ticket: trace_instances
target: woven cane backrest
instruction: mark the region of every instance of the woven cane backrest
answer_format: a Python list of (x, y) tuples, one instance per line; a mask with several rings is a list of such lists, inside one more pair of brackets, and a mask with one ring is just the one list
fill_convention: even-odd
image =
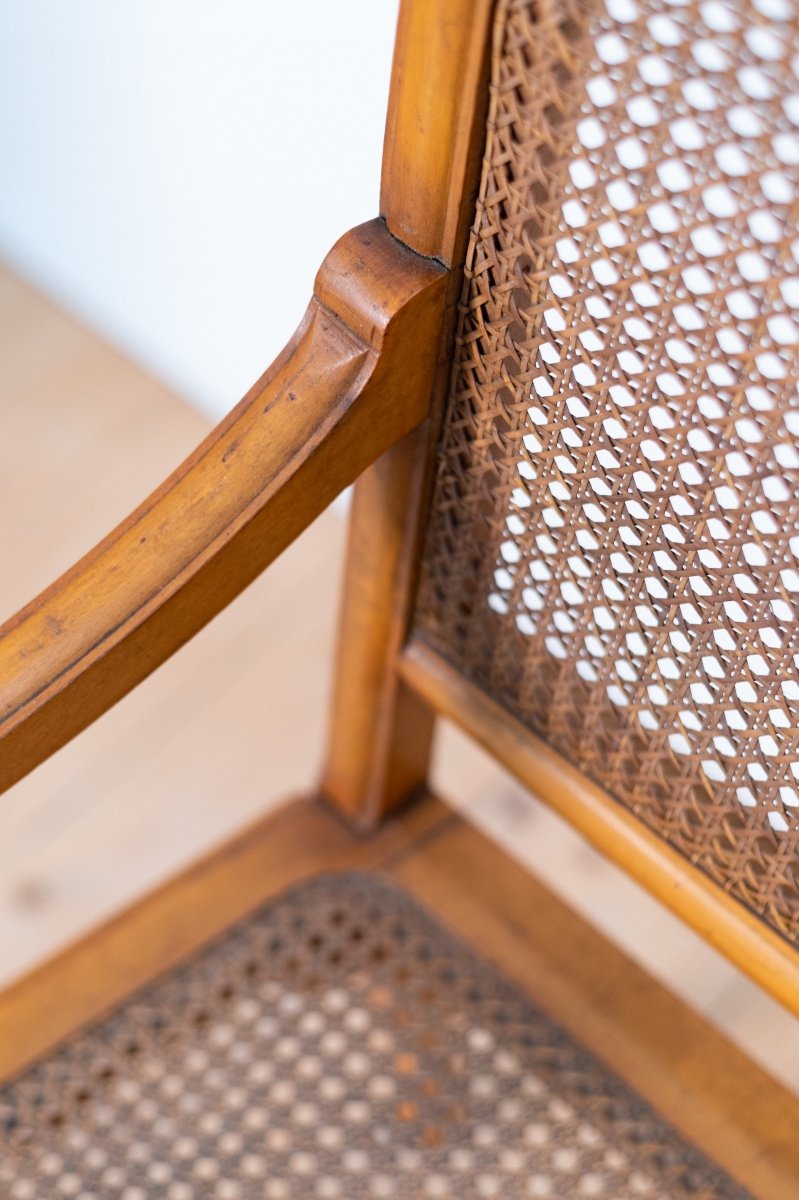
[(799, 397), (799, 28), (796, 0), (587, 0), (501, 0), (496, 23), (486, 160), (468, 256), (452, 383), (445, 417), (415, 620), (417, 634), (700, 868), (787, 937), (799, 938)]

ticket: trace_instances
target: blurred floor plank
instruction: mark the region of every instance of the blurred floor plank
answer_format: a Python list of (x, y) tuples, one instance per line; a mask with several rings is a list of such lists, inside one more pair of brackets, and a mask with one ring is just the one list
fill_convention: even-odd
[[(12, 978), (155, 884), (286, 796), (313, 786), (321, 757), (345, 529), (340, 511), (330, 509), (273, 567), (190, 645), (87, 732), (0, 800), (0, 982)], [(8, 272), (0, 271), (0, 615), (9, 615), (89, 547), (150, 490), (207, 433), (208, 423), (175, 395)], [(453, 730), (444, 728), (438, 741), (435, 782), (439, 789), (636, 959), (714, 1021), (787, 1085), (799, 1091), (799, 1024), (623, 876)]]
[[(0, 978), (10, 978), (156, 882), (285, 795), (314, 784), (328, 692), (328, 649), (333, 637), (344, 527), (341, 516), (330, 511), (223, 615), (139, 689), (0, 801)], [(155, 486), (207, 432), (209, 423), (169, 391), (7, 272), (0, 279), (0, 612), (5, 617), (70, 564)]]

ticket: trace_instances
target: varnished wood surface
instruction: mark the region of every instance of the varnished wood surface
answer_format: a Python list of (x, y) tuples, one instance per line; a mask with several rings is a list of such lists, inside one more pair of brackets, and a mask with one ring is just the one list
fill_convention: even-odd
[(446, 286), (446, 272), (402, 247), (378, 219), (343, 237), (320, 268), (315, 297), (292, 342), (245, 398), (175, 474), (98, 547), (0, 630), (0, 790), (11, 785), (91, 722), (165, 660), (247, 585), (372, 461), (425, 417), (437, 359)]
[(9, 1075), (44, 1052), (66, 1034), (109, 1008), (124, 994), (154, 977), (287, 886), (322, 870), (386, 869), (523, 988), (556, 1019), (640, 1091), (664, 1115), (756, 1194), (769, 1200), (788, 1200), (799, 1192), (799, 1103), (696, 1015), (647, 976), (477, 832), (434, 800), (426, 799), (365, 841), (352, 835), (339, 820), (313, 800), (293, 803), (243, 833), (0, 995), (0, 1072)]
[[(194, 640), (81, 736), (5, 795), (0, 811), (0, 975), (5, 982), (48, 957), (250, 823), (270, 804), (315, 781), (320, 763), (343, 546), (344, 516), (329, 510), (258, 580)], [(22, 284), (0, 270), (0, 498), (0, 608), (7, 612), (70, 563), (196, 442), (209, 426), (172, 394)], [(437, 787), (594, 924), (793, 1089), (799, 1084), (799, 1023), (643, 890), (600, 855), (462, 735), (444, 723), (432, 765)], [(264, 629), (281, 629), (280, 639), (263, 637)]]
[(481, 93), (486, 78), (491, 16), (494, 6), (492, 0), (403, 0), (395, 45), (381, 184), (381, 211), (394, 235), (419, 252), (453, 265), (465, 212), (473, 207), (476, 179), (474, 157), (477, 147), (474, 127), (484, 118), (484, 97)]
[[(70, 1011), (70, 979), (78, 977), (73, 975), (74, 967), (79, 966), (79, 978), (93, 980), (88, 991), (84, 982), (76, 988), (78, 1005), (87, 1003), (96, 1004), (99, 996), (103, 1001), (103, 980), (109, 978), (115, 980), (119, 973), (119, 963), (124, 960), (128, 964), (144, 961), (144, 966), (140, 966), (139, 977), (134, 972), (133, 981), (145, 978), (154, 970), (174, 959), (174, 955), (179, 954), (180, 936), (176, 947), (172, 940), (172, 931), (178, 929), (188, 947), (193, 945), (192, 938), (198, 937), (200, 927), (211, 928), (217, 918), (223, 917), (224, 904), (218, 913), (214, 905), (207, 905), (199, 897), (205, 894), (205, 882), (212, 876), (217, 884), (221, 882), (215, 869), (208, 872), (203, 868), (189, 872), (176, 886), (167, 886), (156, 900), (146, 900), (131, 914), (131, 918), (122, 922), (115, 922), (94, 939), (94, 949), (90, 949), (90, 960), (88, 965), (82, 955), (86, 954), (86, 945), (74, 948), (60, 957), (59, 966), (43, 968), (31, 982), (20, 984), (18, 989), (10, 992), (11, 1001), (8, 1007), (11, 1023), (7, 1041), (13, 1045), (21, 1045), (13, 1035), (20, 1021), (25, 1022), (25, 1015), (33, 1012), (42, 1019), (38, 1022), (49, 1037), (58, 1036), (54, 1031), (55, 1026), (47, 1023), (54, 1021), (60, 1032), (64, 1032), (65, 1015)], [(681, 1077), (683, 1084), (688, 1080), (695, 1091), (697, 1084), (701, 1103), (701, 1111), (711, 1115), (703, 1122), (699, 1121), (700, 1141), (708, 1148), (721, 1144), (722, 1136), (728, 1136), (732, 1127), (734, 1142), (732, 1157), (728, 1152), (721, 1154), (715, 1149), (716, 1157), (725, 1158), (733, 1170), (742, 1178), (762, 1194), (775, 1195), (784, 1195), (795, 1194), (795, 1183), (797, 1183), (791, 1149), (791, 1141), (786, 1134), (786, 1125), (778, 1120), (779, 1115), (785, 1116), (787, 1111), (789, 1121), (793, 1115), (791, 1110), (786, 1110), (786, 1097), (769, 1092), (768, 1082), (764, 1082), (759, 1076), (751, 1084), (744, 1065), (733, 1057), (733, 1070), (724, 1074), (716, 1065), (713, 1053), (704, 1045), (702, 1063), (707, 1063), (709, 1054), (710, 1067), (702, 1067), (695, 1071), (696, 1061), (693, 1055), (686, 1058), (687, 1066)], [(336, 380), (329, 378), (325, 381), (333, 385), (335, 391), (344, 391), (348, 396), (350, 383), (354, 386), (357, 378), (359, 386), (365, 383), (364, 374), (368, 372), (366, 367), (372, 367), (376, 376), (368, 376), (368, 382), (372, 383), (377, 376), (380, 361), (372, 362), (370, 356), (374, 349), (374, 316), (378, 316), (379, 326), (379, 313), (370, 312), (370, 301), (373, 295), (371, 288), (359, 296), (360, 282), (365, 275), (358, 274), (363, 263), (355, 264), (354, 292), (343, 299), (341, 308), (336, 304), (338, 317), (344, 317), (344, 308), (349, 308), (349, 300), (352, 299), (352, 306), (345, 319), (348, 326), (343, 332), (350, 346), (342, 356), (341, 346), (337, 346), (328, 359), (329, 347), (325, 342), (314, 343), (312, 336), (310, 343), (304, 343), (301, 337), (295, 350), (305, 346), (306, 359), (299, 358), (301, 371), (306, 365), (310, 374), (312, 365), (317, 372), (331, 361), (344, 366), (344, 370), (353, 372), (352, 377), (347, 374), (343, 381), (343, 388), (338, 388)], [(227, 588), (230, 580), (238, 580), (231, 595), (241, 586), (242, 579), (251, 568), (257, 569), (257, 553), (262, 552), (264, 545), (266, 555), (264, 562), (270, 558), (271, 554), (279, 551), (286, 542), (281, 542), (281, 536), (286, 534), (286, 525), (289, 520), (293, 520), (298, 504), (298, 500), (307, 487), (307, 480), (300, 474), (292, 477), (292, 484), (295, 488), (294, 495), (285, 486), (282, 492), (277, 492), (278, 496), (282, 496), (285, 507), (282, 511), (277, 503), (268, 512), (270, 530), (274, 521), (274, 528), (282, 531), (273, 538), (264, 535), (264, 526), (258, 530), (259, 536), (250, 542), (243, 536), (239, 537), (239, 530), (235, 530), (235, 541), (236, 549), (231, 558), (227, 559), (220, 553), (215, 553), (214, 562), (220, 571), (217, 577), (218, 583), (211, 582), (211, 588), (208, 587), (208, 578), (204, 578), (202, 591), (209, 597), (209, 615), (220, 607), (220, 589)], [(58, 708), (53, 697), (61, 695), (61, 683), (66, 677), (64, 672), (56, 672), (49, 670), (46, 674), (46, 681), (55, 680), (56, 688), (51, 696), (47, 696), (47, 704), (38, 705), (42, 692), (38, 691), (30, 697), (35, 707), (30, 712), (40, 712), (48, 714), (42, 726), (38, 727), (32, 721), (18, 727), (25, 729), (31, 748), (31, 762), (35, 761), (53, 745), (58, 745), (60, 740), (72, 735), (65, 714), (67, 708)], [(499, 893), (503, 894), (500, 898), (499, 904), (500, 912), (505, 912), (505, 916), (500, 916), (498, 924), (493, 924), (488, 917), (482, 919), (486, 927), (486, 944), (493, 944), (495, 953), (499, 953), (496, 947), (505, 945), (502, 930), (507, 914), (511, 914), (510, 925), (518, 925), (518, 906), (515, 898), (516, 892), (508, 898), (503, 899), (505, 891), (504, 880), (505, 870), (499, 865), (500, 880)], [(377, 443), (367, 442), (363, 432), (367, 430), (371, 432), (371, 427), (366, 421), (361, 425), (356, 424), (348, 426), (348, 436), (332, 442), (325, 440), (324, 446), (335, 446), (336, 451), (341, 452), (342, 448), (353, 452), (343, 456), (343, 460), (349, 463), (356, 457), (355, 449), (364, 451), (366, 455), (374, 457), (379, 451), (376, 447)], [(102, 662), (108, 674), (105, 679), (99, 671), (92, 680), (86, 671), (80, 672), (80, 679), (91, 679), (91, 686), (100, 685), (100, 691), (104, 693), (98, 711), (114, 700), (114, 686), (118, 685), (120, 677), (119, 668), (120, 662), (106, 656)], [(167, 639), (173, 636), (175, 629), (182, 629), (188, 637), (206, 618), (199, 617), (202, 609), (195, 606), (190, 593), (181, 589), (180, 595), (190, 596), (191, 617), (181, 621), (180, 607), (175, 606), (169, 614), (167, 625), (163, 627), (168, 629)], [(665, 1061), (666, 1052), (661, 1049), (655, 1053), (651, 1047), (651, 1038), (645, 1027), (638, 1042), (633, 1041), (636, 1053), (631, 1055), (631, 1061), (635, 1062), (637, 1057), (643, 1057), (650, 1074), (654, 1072), (657, 1076), (657, 1060)], [(765, 1115), (761, 1132), (767, 1135), (764, 1139), (730, 1120), (738, 1109), (757, 1104), (759, 1110), (756, 1125), (761, 1118), (761, 1114)], [(272, 386), (272, 391), (265, 396), (256, 391), (250, 398), (251, 403), (262, 403), (264, 407), (271, 402), (270, 395), (281, 400), (292, 397), (293, 380), (290, 376), (275, 383), (274, 379), (268, 381)], [(387, 445), (395, 441), (404, 428), (401, 424), (403, 414), (399, 417), (397, 408), (389, 406), (385, 419), (378, 422), (381, 433), (388, 437)], [(307, 450), (306, 439), (301, 439), (293, 424), (288, 420), (286, 427), (287, 443), (280, 446), (274, 461), (280, 463), (286, 461), (287, 453), (290, 461), (293, 446), (298, 452), (301, 440)], [(49, 614), (55, 618), (53, 623), (48, 621), (46, 635), (48, 644), (57, 644), (64, 633), (60, 614), (57, 610)], [(222, 859), (233, 858), (234, 868), (245, 878), (248, 878), (247, 870), (241, 867), (246, 855), (246, 849), (242, 853), (222, 851)], [(170, 650), (163, 653), (158, 638), (158, 625), (152, 624), (149, 630), (149, 642), (151, 647), (155, 647), (155, 660), (160, 661)], [(487, 871), (485, 858), (480, 854), (473, 854), (470, 859), (468, 853), (462, 853), (471, 871)], [(323, 304), (319, 311), (315, 310), (307, 328), (319, 331), (319, 327), (328, 317), (325, 306), (327, 301), (323, 299)], [(630, 1037), (631, 1027), (634, 1033), (638, 1009), (623, 1013), (625, 1037)], [(226, 449), (226, 454), (232, 450), (234, 459), (244, 457), (239, 455), (240, 442), (236, 443), (233, 428), (225, 427), (224, 434), (232, 439)], [(527, 923), (522, 920), (525, 936), (520, 940), (516, 937), (507, 942), (507, 946), (512, 946), (513, 952), (517, 953), (524, 948), (525, 941), (529, 941), (527, 934)], [(668, 1090), (674, 1085), (668, 1082), (663, 1087), (660, 1103), (666, 1106), (675, 1104), (675, 1093)], [(168, 899), (178, 895), (178, 907), (169, 914), (169, 919), (164, 922), (162, 915), (164, 908), (164, 898)], [(82, 697), (78, 691), (73, 691), (70, 700), (75, 703), (81, 700), (88, 701), (83, 711), (89, 714), (89, 720), (94, 714), (91, 707), (90, 692)], [(256, 873), (256, 891), (264, 885), (264, 871), (269, 868), (271, 861), (268, 856), (260, 865)], [(638, 988), (638, 995), (643, 998), (643, 1007), (657, 1009), (657, 1001), (643, 988)], [(681, 1025), (679, 1015), (672, 1009), (665, 1009), (672, 1032)], [(577, 1015), (570, 1018), (576, 1021), (577, 1026), (584, 1026), (588, 1028), (590, 1038), (591, 1021), (583, 1015), (578, 1003)], [(713, 1090), (720, 1078), (723, 1089), (722, 1103), (714, 1105)], [(14, 749), (18, 763), (26, 764), (23, 739)], [(187, 917), (182, 925), (178, 915), (181, 911), (201, 913), (197, 923)], [(295, 846), (281, 846), (281, 856), (278, 862), (289, 862), (288, 853), (295, 853)], [(131, 670), (131, 678), (133, 683), (141, 676), (135, 672), (144, 666), (148, 671), (151, 667), (139, 661)], [(560, 928), (559, 947), (562, 951), (569, 930), (562, 922)], [(344, 471), (340, 476), (336, 476), (330, 495), (349, 477)], [(619, 969), (619, 978), (624, 978), (626, 984), (630, 984), (634, 995), (636, 994), (635, 980), (627, 977), (624, 971)], [(42, 643), (42, 638), (35, 629), (34, 643), (31, 643), (31, 653), (35, 655), (38, 649), (35, 643)], [(709, 1091), (705, 1088), (706, 1095), (703, 1091), (705, 1069), (713, 1079)], [(53, 994), (65, 997), (64, 1002), (57, 1009), (52, 1006)], [(422, 206), (416, 203), (416, 212), (432, 208), (428, 198), (424, 198)], [(128, 930), (136, 927), (136, 922), (143, 922), (137, 935), (132, 937), (132, 942), (128, 936)], [(322, 839), (325, 849), (336, 840), (327, 832)], [(720, 1062), (723, 1056), (730, 1057), (721, 1044), (715, 1048)], [(422, 699), (427, 700), (432, 697), (432, 692), (426, 692), (421, 688), (416, 689)], [(269, 445), (270, 451), (275, 449), (275, 439), (266, 437), (263, 445)], [(231, 892), (235, 896), (234, 907), (239, 904), (240, 892), (235, 886)], [(58, 730), (52, 743), (48, 743), (47, 734), (49, 730)], [(589, 984), (589, 996), (591, 980), (587, 977), (577, 980), (583, 989), (585, 984)], [(701, 1045), (704, 1039), (697, 1032), (692, 1045)], [(440, 882), (440, 871), (434, 867), (432, 874), (433, 880)], [(200, 494), (204, 497), (209, 495), (208, 479)], [(423, 409), (414, 409), (414, 420), (411, 425), (415, 424)], [(452, 225), (452, 217), (446, 216), (442, 229)], [(109, 629), (116, 633), (117, 626), (110, 626), (107, 621), (103, 623), (103, 629)], [(607, 1024), (601, 1024), (600, 1029), (601, 1036), (607, 1036)], [(408, 850), (405, 860), (405, 865), (411, 862), (412, 851)], [(160, 586), (160, 599), (171, 599), (164, 591)], [(167, 935), (163, 939), (157, 936), (162, 929), (167, 929)], [(428, 383), (432, 373), (428, 365), (425, 377)], [(398, 381), (393, 395), (398, 399), (400, 390)], [(315, 498), (320, 507), (324, 502), (325, 496)], [(166, 609), (159, 603), (156, 611), (166, 613)], [(405, 331), (405, 337), (412, 330), (416, 332), (412, 322), (409, 330)], [(360, 349), (365, 349), (366, 358), (362, 359), (360, 355)], [(405, 389), (408, 385), (408, 378), (403, 378), (402, 383)], [(456, 901), (452, 911), (457, 912), (460, 904)], [(71, 670), (73, 658), (67, 664), (66, 671)], [(241, 576), (236, 568), (236, 564), (242, 564)], [(336, 457), (331, 455), (329, 462), (337, 463)], [(317, 444), (311, 444), (311, 451), (317, 451)], [(254, 520), (249, 532), (256, 532)], [(729, 1102), (731, 1095), (734, 1101), (733, 1111)], [(137, 645), (128, 640), (126, 643), (128, 647)], [(365, 305), (361, 298), (365, 293), (367, 300)], [(391, 426), (391, 420), (397, 420), (397, 426)], [(233, 536), (226, 545), (234, 545)], [(89, 590), (97, 590), (95, 581)], [(483, 740), (492, 740), (483, 732)], [(554, 925), (558, 927), (558, 918), (553, 918)], [(669, 1043), (672, 1047), (667, 1054), (673, 1054), (673, 1043)], [(425, 871), (421, 869), (421, 879), (425, 878)], [(385, 395), (385, 379), (383, 389), (379, 394)], [(92, 664), (86, 659), (86, 664), (91, 670)], [(770, 970), (769, 961), (765, 965), (765, 970)], [(289, 365), (287, 360), (278, 369)], [(120, 957), (117, 952), (120, 948), (124, 954)], [(47, 720), (54, 721), (52, 726), (47, 725)], [(188, 901), (182, 900), (180, 896), (188, 896)], [(289, 530), (286, 541), (293, 535)], [(344, 425), (342, 413), (336, 415), (341, 419)], [(113, 581), (109, 592), (115, 590)], [(695, 920), (695, 924), (702, 925), (701, 920)], [(481, 911), (485, 910), (487, 904), (482, 904)], [(422, 321), (422, 330), (428, 327)], [(429, 394), (429, 388), (426, 389), (426, 401)], [(192, 462), (192, 471), (198, 463)], [(137, 613), (143, 605), (137, 604)], [(391, 432), (386, 435), (386, 428), (390, 428)], [(649, 1082), (650, 1091), (655, 1086)], [(95, 647), (89, 646), (89, 654)], [(715, 920), (715, 913), (710, 913), (711, 917)], [(455, 707), (450, 710), (455, 716)], [(680, 1115), (684, 1120), (685, 1115), (682, 1111)], [(369, 268), (366, 274), (373, 274)], [(98, 947), (101, 953), (97, 959)], [(259, 505), (258, 512), (264, 511)], [(142, 540), (138, 545), (146, 545)], [(224, 875), (224, 862), (221, 868)], [(102, 956), (108, 952), (107, 959)], [(302, 393), (298, 385), (298, 394)], [(156, 958), (147, 958), (153, 954)], [(358, 395), (365, 395), (361, 390)], [(407, 683), (412, 681), (407, 676)], [(107, 995), (103, 1002), (108, 1002)], [(294, 361), (295, 368), (299, 363)], [(266, 467), (270, 464), (266, 459)], [(99, 979), (102, 985), (97, 985)], [(317, 319), (316, 326), (313, 318)], [(222, 462), (226, 461), (222, 455)], [(181, 637), (176, 644), (180, 644)], [(420, 876), (416, 875), (417, 882)], [(16, 1027), (14, 1020), (18, 1022)]]
[(793, 1200), (799, 1193), (799, 1100), (778, 1085), (700, 1017), (656, 983), (531, 876), (484, 839), (475, 829), (458, 821), (439, 828), (393, 867), (393, 874), (442, 919), (533, 996), (552, 1017), (626, 1080), (670, 1121), (756, 1195), (771, 1200)]
[(124, 517), (208, 434), (209, 422), (165, 387), (39, 293), (0, 266), (0, 623), (8, 618), (65, 571)]
[(410, 612), (412, 565), (409, 554), (414, 544), (414, 519), (417, 515), (420, 474), (424, 468), (429, 430), (423, 425), (391, 449), (360, 478), (355, 486), (349, 526), (344, 587), (339, 603), (340, 613), (328, 746), (321, 787), (326, 799), (358, 827), (369, 829), (427, 784), (434, 723), (432, 710), (401, 682), (395, 668)]
[(388, 826), (368, 842), (355, 839), (342, 822), (318, 805), (300, 801), (286, 806), (242, 832), (119, 915), (106, 922), (0, 993), (0, 1077), (8, 1078), (85, 1023), (96, 1018), (134, 990), (172, 966), (273, 895), (292, 884), (320, 872), (355, 867), (373, 868), (401, 852), (447, 816), (439, 804), (421, 806), (402, 823)]
[(358, 827), (368, 829), (425, 786), (435, 719), (427, 704), (403, 684), (395, 666), (410, 623), (435, 446), (450, 375), (450, 364), (468, 226), (473, 218), (484, 142), (487, 105), (491, 0), (407, 0), (401, 5), (391, 85), (381, 185), (381, 210), (390, 230), (415, 250), (450, 264), (445, 322), (437, 370), (431, 384), (429, 421), (393, 447), (360, 478), (355, 486), (336, 658), (335, 685), (326, 762), (321, 785), (324, 795)]
[(571, 823), (605, 855), (621, 867), (794, 1013), (799, 1015), (799, 957), (795, 950), (631, 814), (585, 777), (419, 639), (415, 639), (404, 649), (399, 668), (406, 683), (437, 710), (451, 719), (495, 756), (511, 772)]
[[(346, 524), (343, 507), (325, 512), (276, 562), (200, 634), (91, 727), (4, 795), (0, 804), (0, 987), (226, 838), (287, 795), (316, 783), (329, 694), (329, 667)], [(211, 422), (17, 278), (0, 270), (0, 613), (8, 614), (83, 554), (207, 434)]]

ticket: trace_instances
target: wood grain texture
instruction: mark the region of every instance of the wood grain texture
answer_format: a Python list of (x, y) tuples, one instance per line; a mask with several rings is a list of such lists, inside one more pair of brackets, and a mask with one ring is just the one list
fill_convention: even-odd
[[(346, 524), (337, 504), (327, 511), (220, 616), (110, 712), (9, 792), (0, 806), (0, 990), (264, 815), (264, 806), (315, 787), (325, 726)], [(0, 525), (0, 608), (9, 614), (101, 537), (112, 515), (120, 517), (207, 433), (211, 424), (20, 281), (0, 272), (0, 494), (15, 523)], [(788, 1088), (795, 1091), (799, 1073), (799, 1024), (788, 1012), (593, 848), (552, 811), (535, 802), (503, 769), (454, 726), (442, 721), (432, 767), (437, 791), (457, 801), (458, 809), (649, 972), (712, 1022)], [(36, 453), (20, 462), (19, 446), (35, 439)], [(264, 630), (279, 629), (281, 638), (264, 637)]]
[[(380, 756), (354, 764), (382, 799), (356, 811), (366, 818), (423, 779), (429, 734), (428, 705), (453, 717), (637, 878), (661, 888), (665, 901), (776, 992), (797, 999), (796, 978), (759, 928), (729, 931), (732, 902), (690, 875), (674, 876), (662, 846), (652, 847), (601, 795), (574, 783), (568, 765), (551, 757), (482, 698), (413, 646), (395, 675), (397, 635), (403, 629), (413, 573), (413, 506), (402, 508), (404, 480), (424, 494), (426, 437), (397, 442), (426, 415), (435, 389), (437, 351), (452, 307), (453, 281), (388, 238), (384, 227), (374, 223), (332, 251), (299, 334), (253, 391), (176, 475), (104, 543), (0, 633), (0, 676), (12, 679), (0, 717), (0, 786), (7, 786), (131, 688), (236, 594), (351, 478), (389, 446), (395, 449), (360, 487), (362, 515), (391, 480), (358, 551), (365, 560), (387, 554), (367, 576), (360, 611), (367, 614), (362, 658), (376, 685), (365, 693), (350, 655), (349, 694), (361, 698), (351, 745), (376, 746)], [(623, 1067), (652, 1100), (760, 1195), (796, 1196), (795, 1105), (690, 1015), (554, 909), (526, 877), (455, 824), (425, 823), (425, 805), (409, 814), (426, 833), (416, 850), (403, 834), (394, 844), (394, 870), (518, 979), (542, 989), (543, 998), (602, 1054)], [(0, 997), (0, 1043), (13, 1069), (172, 963), (278, 888), (320, 867), (375, 863), (367, 850), (316, 809), (312, 822), (264, 823)], [(385, 161), (382, 209), (390, 232), (423, 255), (457, 263), (457, 235), (468, 207), (467, 164), (474, 161), (474, 129), (490, 4), (406, 0), (400, 26)], [(381, 535), (393, 527), (398, 535), (387, 545)]]
[(484, 111), (484, 88), (493, 0), (402, 0), (395, 46), (381, 181), (381, 210), (392, 233), (418, 252), (453, 265), (465, 210), (471, 211), (476, 190), (475, 149), (483, 134), (475, 138), (475, 124), (480, 125)]
[(794, 1200), (799, 1193), (799, 1102), (693, 1011), (647, 975), (525, 871), (465, 823), (455, 822), (442, 826), (393, 868), (393, 874), (451, 927), (532, 996), (548, 1014), (628, 1082), (688, 1138), (762, 1200)]
[(381, 210), (391, 231), (418, 252), (455, 265), (449, 274), (445, 331), (436, 376), (431, 380), (430, 421), (394, 446), (357, 481), (353, 501), (327, 759), (321, 785), (322, 793), (359, 828), (368, 828), (426, 786), (434, 721), (431, 710), (400, 681), (395, 661), (410, 624), (436, 438), (450, 374), (451, 352), (468, 225), (473, 217), (485, 131), (491, 1), (404, 2), (401, 7), (388, 112), (381, 192)]
[(350, 233), (334, 247), (318, 275), (314, 297), (294, 339), (252, 390), (176, 473), (98, 547), (0, 630), (0, 789), (8, 787), (101, 714), (201, 628), (289, 544), (371, 461), (426, 416), (440, 336), (446, 283), (446, 272), (398, 244), (378, 219)]
[(344, 590), (342, 595), (327, 756), (321, 784), (322, 795), (359, 828), (369, 829), (426, 785), (433, 730), (433, 713), (399, 678), (394, 666), (405, 632), (410, 606), (414, 521), (426, 458), (428, 429), (423, 425), (391, 449), (360, 478), (355, 489), (349, 527)]
[(363, 841), (315, 801), (297, 801), (254, 825), (0, 995), (0, 1076), (11, 1076), (81, 1026), (103, 1014), (127, 994), (158, 976), (283, 889), (324, 870), (382, 870), (406, 887), (638, 1091), (693, 1141), (759, 1196), (774, 1200), (793, 1198), (799, 1189), (799, 1103), (706, 1023), (609, 944), (525, 871), (439, 802), (428, 797)]
[(0, 1079), (9, 1078), (80, 1027), (102, 1015), (132, 992), (174, 965), (281, 890), (322, 871), (375, 867), (401, 852), (449, 816), (441, 804), (428, 802), (409, 813), (402, 823), (390, 824), (368, 843), (357, 840), (338, 819), (316, 803), (299, 799), (251, 825), (155, 890), (0, 992)]
[(793, 948), (657, 836), (652, 831), (520, 723), (418, 638), (414, 638), (403, 652), (398, 669), (406, 683), (440, 713), (450, 719), (483, 746), (513, 774), (585, 836), (596, 847), (651, 892), (710, 943), (795, 1014), (799, 1014), (799, 965)]
[(0, 265), (0, 523), (0, 621), (7, 619), (68, 568), (148, 494), (209, 433), (210, 423), (174, 393)]

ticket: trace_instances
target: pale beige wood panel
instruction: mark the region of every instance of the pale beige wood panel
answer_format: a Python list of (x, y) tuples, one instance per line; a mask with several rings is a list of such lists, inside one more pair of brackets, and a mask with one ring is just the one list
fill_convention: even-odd
[[(315, 781), (328, 690), (327, 673), (344, 531), (342, 515), (329, 511), (277, 564), (187, 648), (86, 733), (4, 796), (0, 804), (0, 979), (8, 980), (162, 879), (299, 786), (310, 788)], [(162, 386), (12, 276), (0, 273), (0, 611), (9, 614), (86, 550), (172, 469), (208, 430), (208, 423)]]
[(209, 430), (209, 423), (175, 395), (11, 273), (0, 270), (0, 620), (5, 619), (77, 559), (144, 497)]
[[(100, 722), (3, 798), (0, 804), (0, 978), (8, 980), (165, 878), (291, 792), (314, 784), (320, 762), (345, 529), (341, 511), (329, 511), (268, 572), (198, 638)], [(6, 616), (83, 552), (166, 474), (207, 431), (207, 422), (171, 393), (14, 277), (0, 270), (0, 617)], [(707, 1016), (794, 1090), (799, 1079), (799, 1025), (593, 851), (462, 737), (446, 729), (438, 750), (436, 786), (640, 962)]]
[(376, 218), (344, 234), (327, 254), (316, 276), (313, 295), (292, 338), (245, 395), (176, 469), (101, 542), (0, 628), (0, 791), (5, 791), (76, 736), (184, 645), (262, 573), (357, 476), (427, 416), (446, 307), (448, 275), (442, 266), (411, 252), (388, 233), (384, 222)]
[(430, 798), (365, 840), (356, 837), (328, 807), (311, 798), (299, 798), (241, 828), (138, 899), (4, 989), (0, 987), (0, 1085), (77, 1030), (125, 1000), (136, 989), (183, 960), (266, 901), (297, 882), (325, 872), (350, 869), (369, 870), (405, 856), (411, 847), (425, 841), (434, 829), (450, 825), (456, 820), (444, 804)]

